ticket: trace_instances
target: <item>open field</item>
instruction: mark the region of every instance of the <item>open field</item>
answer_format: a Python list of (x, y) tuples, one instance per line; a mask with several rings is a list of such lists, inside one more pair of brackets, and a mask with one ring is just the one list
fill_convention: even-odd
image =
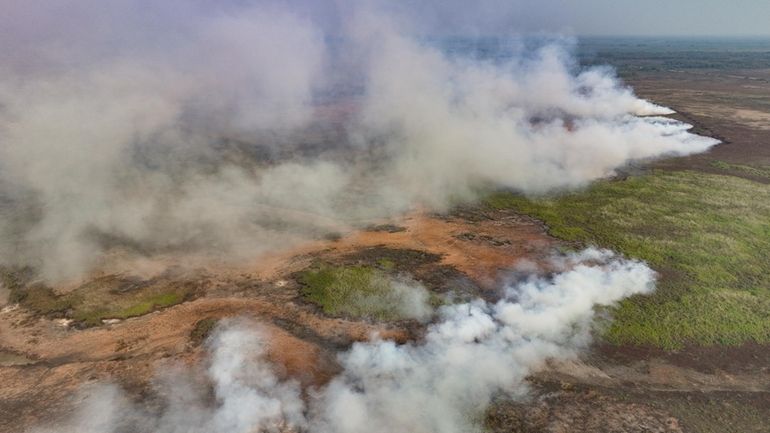
[[(716, 137), (725, 143), (706, 153), (688, 157), (662, 160), (656, 166), (672, 168), (696, 168), (709, 172), (711, 163), (715, 161), (765, 168), (770, 165), (770, 65), (770, 43), (766, 40), (698, 41), (679, 40), (675, 41), (651, 40), (607, 41), (597, 40), (586, 42), (583, 48), (585, 61), (611, 64), (638, 95), (678, 111), (676, 117), (694, 124), (696, 132)], [(741, 175), (740, 169), (730, 174)]]
[[(61, 295), (48, 288), (32, 298), (46, 301), (11, 303), (0, 311), (0, 377), (4, 382), (4, 399), (0, 400), (0, 432), (10, 432), (59, 419), (72, 410), (70, 397), (81, 385), (101, 381), (116, 382), (132, 396), (152, 406), (158, 397), (151, 386), (156, 367), (168, 362), (180, 362), (192, 368), (205, 357), (205, 345), (200, 344), (220, 319), (244, 318), (257, 322), (268, 341), (268, 359), (280, 366), (282, 372), (308, 386), (324, 384), (339, 370), (335, 354), (375, 335), (401, 343), (417, 337), (422, 326), (414, 320), (381, 322), (397, 312), (388, 305), (371, 304), (373, 297), (356, 297), (369, 288), (369, 295), (385, 296), (374, 301), (393, 302), (390, 277), (405, 276), (396, 282), (418, 283), (432, 290), (483, 297), (497, 273), (524, 257), (545, 257), (554, 245), (536, 222), (507, 211), (473, 211), (474, 220), (441, 216), (413, 215), (398, 221), (398, 230), (386, 230), (376, 226), (332, 240), (320, 240), (238, 269), (218, 268), (198, 271), (197, 286), (187, 287), (189, 274), (168, 273), (165, 277), (150, 278), (119, 276), (95, 278)], [(77, 319), (81, 311), (98, 311), (89, 307), (97, 300), (111, 310), (98, 316), (113, 319), (109, 323), (95, 322), (86, 328), (64, 322), (63, 318)], [(155, 301), (152, 297), (190, 287), (190, 291), (179, 305), (165, 305)], [(350, 283), (348, 296), (331, 305), (325, 297), (331, 284)], [(348, 310), (350, 301), (366, 300), (366, 310)], [(86, 290), (93, 292), (90, 302), (76, 300)], [(133, 305), (152, 305), (151, 309), (135, 312)], [(137, 313), (121, 321), (120, 314), (126, 310)], [(13, 292), (29, 290), (29, 286), (16, 288)], [(479, 238), (463, 236), (470, 232), (476, 233)]]
[(496, 194), (487, 199), (488, 205), (497, 208), (512, 208), (542, 220), (548, 225), (550, 234), (561, 239), (615, 249), (629, 256), (647, 261), (661, 274), (658, 289), (654, 294), (626, 299), (613, 314), (614, 319), (606, 335), (612, 343), (652, 345), (670, 349), (689, 344), (711, 345), (716, 344), (737, 345), (747, 342), (770, 343), (770, 274), (766, 271), (770, 258), (770, 186), (731, 176), (715, 175), (689, 171), (666, 172), (657, 170), (649, 174), (616, 181), (600, 182), (584, 191), (541, 199), (531, 199), (509, 194)]
[[(593, 243), (648, 262), (659, 272), (658, 290), (650, 295), (632, 297), (615, 309), (600, 339), (577, 359), (549, 363), (528, 378), (531, 398), (513, 402), (500, 396), (480, 422), (488, 432), (736, 433), (770, 432), (770, 200), (770, 68), (763, 54), (684, 59), (680, 54), (617, 53), (609, 59), (640, 95), (673, 108), (698, 131), (726, 141), (706, 154), (644, 163), (624, 168), (617, 177), (565, 195), (529, 199), (503, 192), (442, 215), (416, 213), (276, 252), (240, 266), (205, 266), (192, 272), (168, 272), (176, 263), (163, 263), (156, 275), (113, 274), (92, 276), (70, 288), (49, 287), (27, 278), (23, 270), (4, 270), (7, 300), (0, 301), (0, 375), (4, 385), (0, 406), (0, 432), (16, 433), (32, 426), (54, 422), (71, 413), (77, 390), (84, 385), (111, 381), (126, 390), (126, 396), (153, 409), (163, 403), (155, 384), (157, 369), (178, 364), (204, 377), (207, 338), (222, 320), (246, 319), (257, 323), (267, 342), (267, 359), (277, 365), (281, 375), (310, 388), (324, 385), (340, 371), (339, 353), (375, 335), (399, 344), (422, 339), (426, 329), (418, 314), (396, 308), (405, 296), (421, 292), (394, 290), (394, 283), (425, 288), (431, 306), (477, 298), (495, 302), (501, 286), (515, 278), (517, 264), (543, 262), (550, 254)], [(722, 57), (717, 68), (703, 69)]]
[[(56, 320), (58, 313), (42, 313), (25, 306), (7, 307), (0, 314), (0, 334), (3, 338), (1, 376), (5, 384), (5, 398), (0, 404), (0, 431), (15, 432), (21, 427), (56, 420), (71, 410), (69, 396), (82, 384), (106, 380), (117, 382), (133, 397), (152, 407), (159, 399), (152, 387), (155, 367), (171, 362), (195, 368), (206, 352), (202, 342), (219, 320), (236, 317), (258, 321), (262, 333), (268, 337), (268, 358), (290, 376), (309, 386), (326, 383), (340, 369), (334, 354), (374, 334), (402, 343), (419, 337), (424, 327), (415, 321), (382, 322), (367, 309), (360, 320), (356, 311), (325, 311), (324, 306), (349, 307), (351, 298), (337, 299), (338, 303), (329, 305), (325, 296), (314, 299), (309, 289), (323, 290), (334, 284), (356, 282), (351, 291), (366, 289), (372, 278), (388, 275), (407, 275), (442, 299), (495, 296), (486, 288), (522, 259), (539, 260), (559, 245), (546, 235), (544, 227), (507, 209), (494, 210), (475, 207), (458, 210), (449, 216), (415, 216), (397, 222), (399, 230), (372, 229), (325, 241), (287, 253), (279, 263), (231, 272), (213, 271), (200, 277), (210, 283), (202, 287), (197, 299), (135, 317), (85, 329), (66, 326)], [(595, 425), (615, 425), (612, 432), (675, 431), (693, 432), (705, 422), (716, 431), (763, 431), (739, 429), (767, 416), (768, 378), (761, 372), (765, 361), (755, 360), (753, 366), (720, 362), (718, 357), (676, 359), (658, 354), (632, 355), (622, 360), (614, 349), (608, 355), (599, 350), (573, 362), (552, 364), (529, 379), (536, 400), (512, 404), (503, 400), (491, 408), (485, 423), (491, 431), (539, 432), (561, 427), (573, 431), (593, 431)], [(709, 408), (725, 407), (724, 413), (715, 420)]]

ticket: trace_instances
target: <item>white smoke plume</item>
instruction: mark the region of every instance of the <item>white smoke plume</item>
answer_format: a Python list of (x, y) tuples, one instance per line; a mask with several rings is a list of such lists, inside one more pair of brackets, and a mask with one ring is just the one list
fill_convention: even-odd
[(198, 432), (202, 433), (275, 432), (305, 427), (305, 405), (298, 382), (279, 379), (271, 365), (264, 359), (265, 351), (258, 325), (242, 321), (231, 321), (212, 336), (209, 342), (210, 356), (205, 376), (213, 385), (213, 402), (202, 385), (189, 378), (189, 372), (173, 371), (163, 376), (157, 385), (158, 392), (166, 397), (162, 412), (152, 412), (132, 403), (117, 386), (104, 384), (91, 387), (82, 391), (83, 402), (77, 414), (69, 421), (50, 429), (35, 430), (36, 433), (79, 433), (142, 432), (165, 433)]
[(541, 367), (545, 359), (572, 357), (590, 341), (593, 308), (597, 305), (610, 305), (627, 296), (652, 290), (655, 274), (642, 263), (614, 258), (611, 252), (590, 249), (567, 259), (568, 270), (549, 279), (537, 276), (507, 288), (503, 299), (492, 305), (482, 301), (444, 307), (440, 313), (440, 320), (429, 328), (424, 342), (399, 346), (387, 341), (357, 344), (340, 358), (345, 371), (330, 383), (321, 396), (317, 431), (343, 433), (366, 431), (377, 433), (405, 431), (447, 433), (477, 431), (479, 418), (497, 392), (519, 397), (525, 390), (523, 383), (527, 375)]
[(456, 199), (474, 200), (483, 188), (509, 188), (531, 194), (580, 187), (633, 160), (705, 151), (717, 141), (689, 134), (687, 124), (641, 116), (667, 114), (671, 111), (637, 98), (606, 68), (580, 68), (568, 53), (568, 43), (543, 44), (533, 51), (513, 42), (505, 55), (484, 59), (474, 51), (452, 50), (426, 39), (420, 16), (384, 2), (222, 1), (103, 1), (32, 2), (11, 0), (4, 8), (0, 23), (0, 255), (2, 264), (33, 265), (50, 281), (77, 277), (104, 264), (110, 257), (196, 254), (237, 260), (321, 234), (345, 229), (363, 218), (382, 217), (416, 207), (443, 209)]
[(655, 273), (641, 262), (619, 258), (607, 250), (588, 249), (553, 261), (553, 267), (562, 271), (549, 277), (535, 275), (506, 288), (501, 300), (495, 303), (477, 301), (443, 307), (421, 341), (400, 345), (390, 341), (375, 340), (357, 344), (339, 356), (343, 371), (323, 388), (310, 392), (306, 399), (301, 398), (298, 386), (290, 380), (279, 380), (263, 356), (258, 328), (238, 322), (220, 329), (210, 342), (212, 353), (207, 375), (214, 389), (215, 401), (205, 405), (184, 381), (169, 382), (169, 403), (161, 414), (142, 413), (113, 387), (106, 388), (88, 398), (79, 414), (59, 432), (116, 433), (129, 424), (136, 433), (245, 433), (261, 431), (304, 431), (322, 433), (466, 432), (479, 431), (484, 411), (496, 395), (520, 397), (526, 393), (525, 377), (541, 368), (547, 359), (573, 357), (591, 341), (594, 307), (612, 305), (627, 296), (652, 291)]

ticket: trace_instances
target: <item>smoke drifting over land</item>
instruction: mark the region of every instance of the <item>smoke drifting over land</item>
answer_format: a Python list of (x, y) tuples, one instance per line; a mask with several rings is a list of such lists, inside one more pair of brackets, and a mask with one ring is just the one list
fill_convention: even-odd
[(165, 408), (158, 413), (149, 413), (134, 405), (116, 387), (106, 386), (91, 390), (80, 411), (70, 422), (57, 427), (56, 432), (107, 433), (124, 431), (166, 433), (176, 432), (241, 433), (260, 431), (302, 431), (332, 433), (440, 432), (445, 433), (478, 431), (480, 418), (494, 396), (501, 395), (520, 397), (526, 392), (525, 378), (550, 358), (570, 358), (589, 343), (595, 306), (608, 306), (631, 294), (646, 293), (653, 289), (654, 273), (643, 263), (617, 258), (610, 251), (590, 249), (579, 253), (554, 259), (552, 267), (561, 271), (551, 277), (534, 276), (506, 288), (504, 296), (496, 303), (477, 301), (443, 307), (422, 342), (398, 345), (391, 341), (359, 342), (338, 358), (344, 371), (322, 388), (314, 391), (304, 400), (296, 383), (279, 378), (265, 359), (259, 328), (238, 321), (223, 325), (209, 341), (211, 353), (206, 375), (214, 390), (213, 401), (200, 391), (183, 375), (169, 376), (158, 384), (158, 393), (167, 397)]
[(7, 264), (31, 264), (52, 281), (75, 277), (102, 264), (110, 257), (197, 254), (237, 260), (303, 238), (341, 229), (365, 218), (386, 216), (419, 206), (441, 210), (457, 200), (473, 200), (480, 189), (505, 187), (531, 194), (581, 186), (632, 160), (704, 151), (716, 141), (688, 134), (686, 125), (663, 119), (638, 117), (671, 113), (666, 109), (637, 98), (605, 68), (580, 69), (568, 53), (569, 43), (542, 44), (534, 50), (506, 38), (506, 55), (484, 59), (477, 50), (453, 50), (423, 37), (427, 31), (408, 7), (391, 7), (373, 2), (361, 7), (343, 2), (291, 2), (113, 1), (75, 0), (67, 2), (10, 2), (0, 22), (0, 258)]

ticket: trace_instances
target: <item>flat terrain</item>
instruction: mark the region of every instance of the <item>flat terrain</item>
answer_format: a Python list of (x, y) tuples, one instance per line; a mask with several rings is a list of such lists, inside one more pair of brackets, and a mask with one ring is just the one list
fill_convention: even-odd
[(656, 169), (648, 174), (610, 182), (601, 182), (583, 191), (550, 198), (527, 199), (509, 194), (496, 194), (486, 200), (492, 207), (511, 208), (543, 220), (548, 226), (551, 234), (561, 239), (612, 248), (632, 257), (643, 259), (662, 275), (656, 294), (626, 299), (614, 313), (614, 322), (605, 337), (615, 344), (651, 345), (675, 350), (688, 344), (707, 345), (739, 345), (745, 342), (770, 343), (770, 274), (766, 271), (770, 258), (770, 185), (728, 175)]
[[(770, 68), (746, 70), (709, 70), (657, 72), (653, 74), (637, 74), (627, 79), (639, 95), (675, 109), (679, 114), (679, 118), (695, 125), (697, 132), (719, 138), (726, 143), (705, 154), (663, 161), (658, 166), (672, 168), (695, 168), (705, 171), (731, 174), (768, 182), (768, 168), (770, 164), (770, 79)], [(760, 171), (755, 173), (752, 168)]]
[[(770, 280), (770, 212), (770, 69), (765, 54), (742, 53), (731, 60), (750, 69), (735, 69), (721, 59), (723, 54), (673, 52), (669, 55), (626, 55), (616, 47), (614, 63), (638, 95), (677, 110), (675, 117), (694, 125), (695, 132), (719, 138), (724, 142), (706, 153), (682, 158), (671, 158), (626, 168), (614, 179), (597, 183), (586, 190), (560, 196), (529, 199), (505, 193), (490, 195), (486, 204), (498, 209), (514, 209), (545, 221), (550, 235), (579, 244), (599, 244), (648, 261), (660, 274), (658, 289), (653, 295), (628, 298), (614, 313), (615, 320), (604, 338), (579, 364), (554, 366), (554, 370), (532, 376), (536, 397), (527, 404), (503, 402), (493, 407), (487, 420), (490, 430), (500, 432), (584, 431), (589, 432), (770, 432)], [(711, 61), (717, 68), (699, 68), (697, 63)], [(745, 378), (754, 385), (732, 387)]]
[(493, 298), (500, 281), (522, 260), (541, 261), (554, 251), (596, 243), (649, 262), (660, 274), (659, 290), (653, 295), (629, 299), (613, 312), (614, 321), (593, 347), (578, 360), (552, 363), (530, 378), (531, 399), (515, 402), (500, 399), (488, 411), (485, 424), (489, 432), (770, 432), (770, 179), (770, 69), (740, 60), (740, 68), (679, 67), (668, 63), (672, 57), (630, 58), (619, 69), (639, 95), (671, 107), (700, 131), (725, 141), (707, 154), (666, 160), (625, 168), (617, 177), (565, 196), (529, 199), (500, 192), (475, 205), (459, 208), (445, 215), (414, 214), (395, 221), (381, 221), (334, 239), (321, 239), (259, 259), (242, 267), (207, 266), (181, 270), (165, 262), (156, 273), (97, 275), (71, 287), (47, 287), (30, 280), (23, 270), (4, 270), (2, 309), (0, 313), (0, 432), (19, 432), (31, 426), (53, 422), (71, 410), (73, 393), (83, 385), (111, 379), (125, 388), (131, 397), (151, 405), (158, 399), (150, 385), (158, 367), (180, 362), (195, 370), (204, 354), (202, 342), (219, 319), (244, 316), (261, 324), (269, 339), (269, 358), (288, 375), (309, 386), (324, 383), (340, 369), (334, 355), (375, 332), (399, 342), (420, 338), (424, 325), (381, 305), (400, 301), (381, 281), (385, 275), (422, 283), (432, 296)]
[[(320, 240), (254, 263), (254, 267), (201, 269), (146, 279), (139, 276), (100, 276), (62, 294), (46, 291), (47, 303), (22, 298), (18, 304), (8, 304), (0, 312), (0, 336), (1, 340), (0, 379), (3, 383), (3, 397), (0, 401), (0, 432), (15, 432), (40, 423), (53, 422), (71, 410), (71, 396), (84, 384), (110, 380), (118, 382), (138, 399), (153, 401), (151, 382), (157, 368), (169, 362), (183, 362), (195, 369), (204, 352), (200, 344), (214, 321), (227, 317), (247, 317), (261, 324), (269, 339), (269, 358), (289, 376), (297, 378), (305, 385), (321, 385), (339, 370), (334, 355), (357, 341), (366, 340), (376, 331), (384, 338), (402, 342), (415, 337), (421, 325), (416, 322), (359, 311), (328, 311), (301, 294), (309, 272), (316, 272), (320, 263), (339, 269), (354, 269), (407, 275), (438, 291), (452, 290), (461, 296), (484, 296), (495, 287), (494, 277), (524, 257), (534, 260), (548, 255), (556, 241), (545, 235), (542, 224), (511, 211), (489, 211), (471, 211), (463, 217), (414, 215), (398, 221), (398, 225), (379, 225), (332, 240)], [(90, 288), (108, 305), (126, 296), (143, 305), (150, 301), (150, 311), (117, 309), (120, 315), (94, 322), (92, 314), (79, 318), (79, 304), (70, 304), (62, 311), (57, 306)], [(150, 289), (152, 296), (161, 297), (188, 285), (192, 274), (198, 286), (184, 302), (170, 306), (130, 293)], [(125, 290), (103, 290), (105, 285), (124, 287), (131, 282)], [(136, 315), (123, 321), (119, 316)], [(366, 277), (354, 282), (367, 283)]]

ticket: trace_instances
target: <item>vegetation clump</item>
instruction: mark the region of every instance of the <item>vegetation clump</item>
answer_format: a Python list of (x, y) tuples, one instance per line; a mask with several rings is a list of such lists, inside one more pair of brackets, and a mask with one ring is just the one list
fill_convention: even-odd
[[(414, 283), (396, 280), (380, 269), (366, 265), (344, 266), (336, 266), (321, 264), (299, 273), (298, 279), (302, 286), (302, 294), (307, 300), (316, 304), (328, 315), (358, 318), (366, 318), (383, 321), (397, 320), (411, 318), (422, 318), (429, 313), (427, 309), (428, 294), (426, 290)], [(383, 268), (391, 268), (393, 264), (383, 261)]]
[(174, 282), (163, 279), (149, 280), (145, 281), (113, 275), (95, 279), (67, 293), (59, 294), (50, 287), (42, 283), (30, 283), (26, 273), (22, 273), (18, 270), (2, 269), (3, 284), (10, 290), (10, 300), (37, 314), (71, 318), (82, 326), (93, 326), (100, 325), (104, 319), (124, 319), (143, 315), (158, 309), (176, 305), (194, 296), (199, 291), (199, 284), (191, 282)]
[(220, 320), (216, 318), (205, 318), (198, 321), (195, 325), (193, 329), (190, 334), (190, 339), (191, 343), (195, 346), (199, 345), (209, 337)]

